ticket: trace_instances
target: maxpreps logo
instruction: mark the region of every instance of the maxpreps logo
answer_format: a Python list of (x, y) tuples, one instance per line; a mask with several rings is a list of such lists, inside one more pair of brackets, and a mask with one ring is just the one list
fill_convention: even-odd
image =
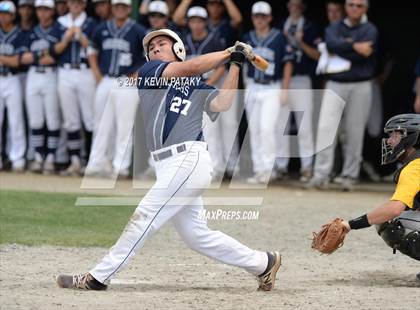
[(224, 210), (220, 209), (214, 210), (208, 210), (202, 209), (197, 217), (201, 220), (224, 220), (228, 221), (233, 220), (238, 220), (250, 221), (259, 219), (259, 211), (249, 210)]

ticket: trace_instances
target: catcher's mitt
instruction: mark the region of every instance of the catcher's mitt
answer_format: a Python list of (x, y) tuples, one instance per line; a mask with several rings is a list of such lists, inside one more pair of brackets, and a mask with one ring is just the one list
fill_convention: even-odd
[(323, 254), (330, 254), (337, 250), (337, 249), (343, 245), (344, 239), (347, 233), (348, 233), (348, 229), (342, 224), (343, 219), (337, 217), (335, 220), (322, 226), (321, 230), (317, 233), (313, 232), (312, 249), (317, 250)]

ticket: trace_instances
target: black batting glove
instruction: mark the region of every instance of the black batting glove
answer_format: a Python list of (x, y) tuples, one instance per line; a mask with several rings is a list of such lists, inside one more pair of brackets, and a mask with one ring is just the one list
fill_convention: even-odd
[(231, 53), (230, 60), (230, 64), (234, 64), (241, 68), (246, 58), (246, 55), (244, 51), (242, 46), (235, 46), (235, 50)]

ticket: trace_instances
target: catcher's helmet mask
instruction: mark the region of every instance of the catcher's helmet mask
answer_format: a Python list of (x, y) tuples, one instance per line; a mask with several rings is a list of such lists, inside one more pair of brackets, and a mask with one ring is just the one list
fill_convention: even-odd
[(395, 146), (388, 144), (388, 138), (382, 138), (382, 165), (387, 164), (394, 162), (400, 158), (406, 151), (409, 147), (420, 148), (420, 115), (416, 114), (402, 114), (393, 117), (389, 119), (384, 128), (384, 132), (390, 136), (393, 132), (399, 132), (401, 135), (401, 139), (399, 143)]

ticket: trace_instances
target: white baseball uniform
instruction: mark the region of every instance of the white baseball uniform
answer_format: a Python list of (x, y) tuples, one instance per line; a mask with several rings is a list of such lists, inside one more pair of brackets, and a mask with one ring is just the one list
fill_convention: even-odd
[[(0, 64), (0, 128), (2, 128), (4, 117), (4, 111), (7, 106), (8, 132), (10, 136), (10, 147), (8, 147), (8, 157), (12, 163), (12, 167), (20, 169), (24, 167), (25, 163), (25, 157), (26, 140), (24, 123), (23, 106), (22, 88), (17, 69)], [(25, 36), (16, 25), (8, 32), (3, 31), (0, 27), (0, 55), (11, 56), (22, 53), (27, 50), (25, 44)], [(0, 138), (0, 149), (2, 143)]]
[(99, 282), (107, 283), (117, 274), (140, 249), (148, 239), (171, 219), (181, 237), (193, 250), (227, 264), (238, 266), (255, 275), (262, 274), (267, 267), (268, 257), (266, 253), (250, 249), (222, 232), (210, 230), (207, 226), (206, 220), (198, 216), (203, 208), (202, 193), (209, 185), (211, 180), (212, 164), (202, 132), (202, 116), (204, 110), (213, 118), (218, 115), (209, 111), (209, 104), (218, 93), (216, 89), (201, 82), (188, 88), (175, 86), (148, 88), (144, 80), (149, 77), (160, 77), (168, 63), (160, 61), (149, 61), (140, 70), (140, 75), (143, 79), (139, 91), (141, 106), (144, 110), (147, 144), (154, 160), (157, 174), (157, 181), (138, 206), (117, 243), (111, 248), (109, 252), (89, 273)]

